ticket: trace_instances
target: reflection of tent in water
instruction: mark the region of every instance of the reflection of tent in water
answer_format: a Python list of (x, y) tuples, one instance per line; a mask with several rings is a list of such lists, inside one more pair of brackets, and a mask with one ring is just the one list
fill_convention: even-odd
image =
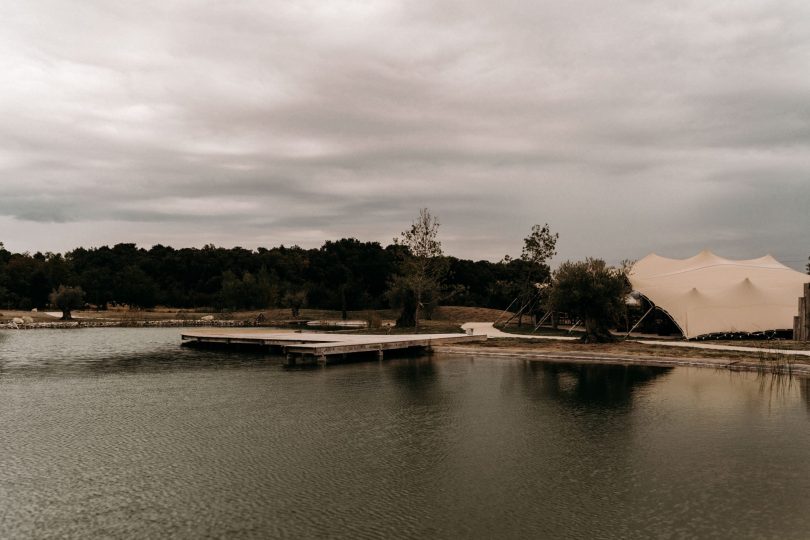
[(720, 257), (707, 250), (687, 259), (671, 259), (652, 254), (635, 263), (629, 276), (633, 288), (644, 296), (657, 307), (666, 312), (687, 338), (714, 333), (752, 333), (793, 328), (793, 318), (797, 313), (798, 299), (802, 294), (803, 284), (810, 281), (809, 276), (786, 267), (769, 255), (757, 259), (743, 260), (731, 260)]

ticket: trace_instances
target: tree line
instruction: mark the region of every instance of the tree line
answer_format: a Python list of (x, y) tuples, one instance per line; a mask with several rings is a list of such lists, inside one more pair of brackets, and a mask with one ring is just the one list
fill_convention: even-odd
[(87, 249), (81, 247), (65, 253), (10, 253), (0, 242), (0, 306), (13, 309), (30, 309), (50, 306), (62, 310), (64, 319), (69, 319), (71, 310), (87, 305), (101, 310), (118, 303), (136, 308), (149, 308), (160, 305), (182, 308), (214, 308), (224, 310), (247, 310), (288, 306), (295, 317), (303, 306), (340, 311), (345, 319), (349, 311), (392, 308), (400, 310), (397, 326), (415, 327), (441, 303), (509, 310), (514, 304), (519, 316), (566, 312), (583, 323), (586, 341), (611, 341), (610, 328), (626, 309), (625, 298), (630, 291), (625, 268), (614, 268), (597, 259), (564, 263), (552, 274), (547, 262), (556, 254), (557, 233), (552, 233), (548, 225), (535, 225), (526, 239), (519, 259), (506, 256), (499, 262), (467, 260), (445, 255), (438, 237), (439, 221), (426, 207), (406, 230), (388, 246), (349, 238), (325, 242), (320, 248), (304, 249), (299, 246), (250, 249), (235, 247), (174, 248), (158, 244), (148, 249), (129, 243)]
[(100, 310), (115, 304), (147, 309), (158, 305), (182, 308), (212, 308), (222, 310), (246, 310), (276, 307), (302, 307), (346, 311), (373, 309), (398, 308), (409, 302), (412, 286), (417, 285), (418, 292), (414, 302), (427, 312), (440, 303), (497, 308), (506, 308), (524, 284), (527, 274), (538, 280), (548, 279), (549, 269), (546, 264), (519, 259), (506, 259), (500, 262), (477, 261), (443, 255), (431, 256), (429, 266), (441, 269), (441, 279), (430, 281), (438, 275), (415, 277), (410, 269), (421, 264), (405, 243), (393, 243), (384, 247), (379, 242), (363, 242), (353, 238), (325, 242), (320, 248), (305, 249), (297, 246), (250, 249), (207, 246), (200, 248), (174, 248), (161, 245), (145, 248), (129, 243), (93, 248), (79, 248), (63, 253), (11, 253), (0, 244), (0, 308), (26, 310), (53, 305), (51, 293), (62, 287), (81, 287), (85, 303)]

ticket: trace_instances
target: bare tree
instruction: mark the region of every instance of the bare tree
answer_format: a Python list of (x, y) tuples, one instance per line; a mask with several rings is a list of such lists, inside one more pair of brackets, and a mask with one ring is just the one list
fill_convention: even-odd
[[(446, 269), (442, 256), (441, 243), (438, 238), (439, 221), (427, 208), (423, 208), (409, 229), (401, 233), (401, 237), (393, 240), (397, 244), (406, 247), (408, 252), (405, 257), (402, 264), (402, 274), (398, 284), (412, 295), (413, 302), (404, 302), (404, 310), (413, 309), (413, 325), (418, 328), (420, 312), (424, 306), (426, 293), (434, 293), (438, 291), (441, 279)], [(404, 313), (400, 320), (409, 321), (409, 314)]]

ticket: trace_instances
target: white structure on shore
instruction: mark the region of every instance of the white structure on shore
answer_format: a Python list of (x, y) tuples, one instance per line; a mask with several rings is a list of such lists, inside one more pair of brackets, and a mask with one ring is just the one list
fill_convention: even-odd
[(651, 254), (635, 263), (628, 275), (633, 288), (670, 316), (686, 338), (715, 333), (751, 333), (775, 330), (791, 330), (798, 310), (798, 298), (802, 296), (804, 283), (810, 282), (810, 276), (788, 268), (769, 255), (760, 258), (747, 260), (729, 260), (706, 250), (695, 256), (685, 259), (672, 259)]

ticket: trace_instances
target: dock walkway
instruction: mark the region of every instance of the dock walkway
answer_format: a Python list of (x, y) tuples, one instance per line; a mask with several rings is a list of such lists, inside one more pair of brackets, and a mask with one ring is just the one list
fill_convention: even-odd
[(485, 341), (488, 337), (459, 334), (418, 334), (378, 335), (342, 334), (298, 332), (279, 333), (275, 332), (246, 332), (231, 331), (227, 332), (187, 332), (180, 335), (184, 344), (226, 346), (258, 346), (276, 350), (286, 355), (287, 363), (293, 365), (298, 361), (314, 360), (325, 365), (329, 357), (375, 352), (381, 360), (386, 350), (400, 350), (414, 348), (422, 348), (429, 349), (434, 346)]

